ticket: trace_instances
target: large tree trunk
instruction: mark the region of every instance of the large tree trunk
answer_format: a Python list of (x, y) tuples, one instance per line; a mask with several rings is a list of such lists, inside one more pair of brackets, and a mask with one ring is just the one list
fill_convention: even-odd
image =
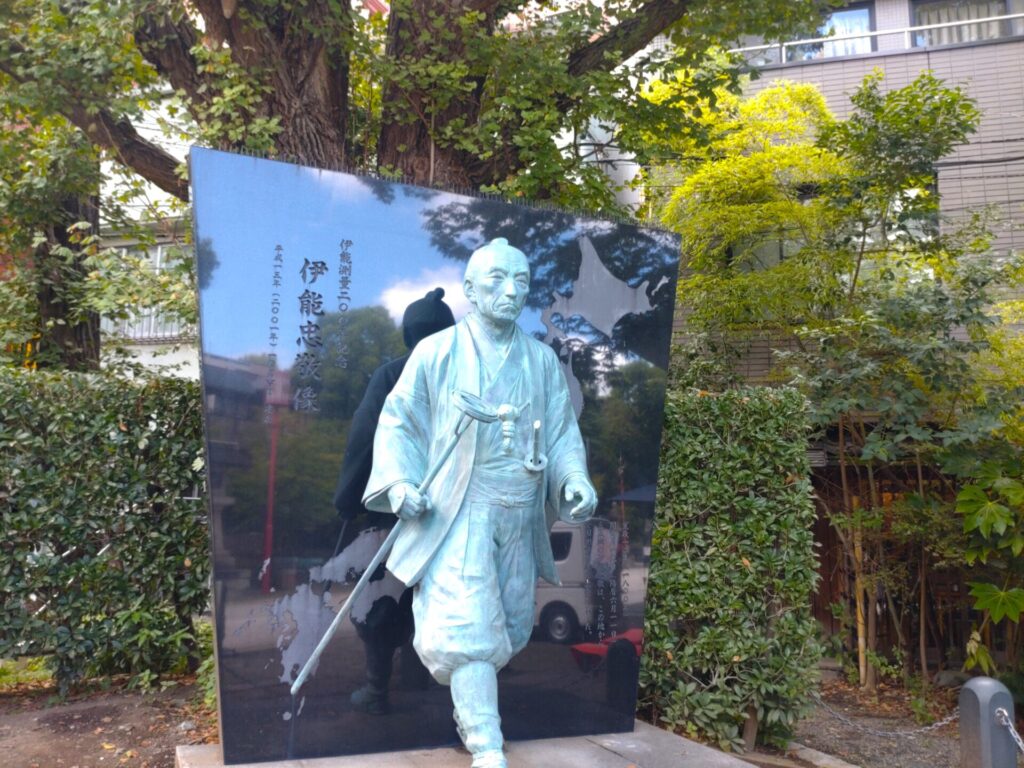
[[(454, 99), (442, 110), (436, 109), (429, 90), (422, 88), (412, 90), (393, 82), (386, 85), (383, 96), (383, 122), (378, 144), (378, 162), (382, 169), (400, 172), (402, 181), (413, 184), (436, 185), (452, 188), (471, 188), (490, 180), (474, 178), (469, 167), (474, 158), (451, 147), (439, 146), (434, 138), (442, 127), (457, 118), (472, 126), (479, 115), (479, 105), (474, 90)], [(445, 14), (448, 29), (458, 30), (456, 21), (465, 10), (466, 0), (455, 0), (442, 6), (430, 0), (406, 0), (392, 5), (388, 20), (386, 57), (392, 61), (408, 63), (438, 58), (437, 41), (422, 32), (430, 28), (438, 14)], [(451, 61), (464, 57), (466, 41), (458, 38), (446, 45), (447, 55)], [(493, 27), (493, 17), (487, 17), (483, 24)]]
[(346, 128), (349, 60), (347, 55), (335, 59), (329, 56), (323, 43), (311, 36), (296, 40), (286, 36), (279, 38), (262, 35), (254, 42), (265, 50), (260, 57), (275, 64), (269, 75), (269, 89), (265, 115), (279, 117), (282, 130), (275, 138), (276, 148), (283, 156), (321, 167), (344, 167), (346, 163)]
[[(325, 168), (349, 165), (349, 75), (355, 30), (352, 0), (312, 0), (291, 4), (243, 2), (239, 0), (190, 0), (188, 13), (177, 13), (167, 4), (142, 4), (134, 17), (134, 40), (143, 56), (176, 91), (181, 91), (196, 123), (206, 127), (224, 115), (217, 100), (238, 83), (256, 87), (257, 103), (238, 103), (232, 113), (243, 112), (241, 124), (216, 133), (238, 149), (266, 148), (266, 137), (245, 136), (248, 119), (275, 118), (280, 129), (272, 142), (284, 157)], [(518, 128), (514, 116), (488, 141), (496, 151), (483, 153), (437, 145), (437, 133), (456, 119), (471, 127), (478, 121), (485, 74), (477, 73), (470, 89), (454, 95), (441, 110), (432, 101), (438, 90), (422, 79), (419, 85), (392, 83), (385, 88), (377, 159), (381, 169), (398, 171), (406, 182), (473, 188), (497, 183), (523, 170), (523, 160), (512, 138)], [(522, 0), (392, 0), (386, 56), (404, 78), (428, 63), (466, 60), (467, 41), (462, 35), (493, 34), (497, 20), (528, 5)], [(182, 200), (188, 200), (188, 186), (173, 155), (138, 133), (127, 117), (105, 106), (70, 98), (60, 111), (91, 138), (143, 177)], [(565, 54), (566, 74), (577, 78), (596, 71), (609, 71), (637, 53), (663, 31), (686, 16), (693, 0), (648, 0)], [(239, 71), (228, 74), (202, 60), (200, 46), (209, 52), (226, 50)], [(30, 80), (29, 70), (13, 58), (0, 58), (0, 71), (20, 82)], [(555, 94), (556, 108), (565, 111), (575, 104), (572, 94)], [(475, 14), (472, 31), (457, 21), (468, 11)], [(21, 58), (26, 52), (14, 41), (8, 41), (9, 52)], [(438, 84), (451, 84), (441, 73)]]
[(280, 64), (274, 74), (270, 114), (284, 116), (282, 132), (276, 137), (277, 149), (285, 156), (300, 160), (304, 163), (321, 167), (343, 167), (347, 164), (344, 119), (347, 109), (343, 104), (348, 90), (338, 93), (340, 75), (337, 69), (331, 66), (322, 54), (312, 62), (313, 68), (305, 79), (299, 82), (294, 74)]
[[(207, 37), (216, 45), (228, 44), (233, 62), (259, 82), (266, 94), (265, 101), (257, 107), (254, 117), (277, 118), (281, 130), (274, 139), (277, 150), (287, 158), (322, 167), (340, 167), (346, 164), (346, 125), (348, 105), (350, 51), (340, 49), (338, 41), (349, 35), (353, 16), (348, 2), (313, 0), (291, 10), (268, 6), (239, 10), (235, 1), (196, 0), (196, 6), (205, 21)], [(146, 59), (176, 88), (188, 94), (188, 102), (196, 120), (202, 123), (217, 84), (199, 67), (192, 50), (198, 41), (198, 32), (189, 21), (162, 15), (142, 15), (134, 38)], [(237, 148), (247, 148), (244, 138), (237, 142)]]
[(86, 271), (79, 259), (70, 260), (55, 250), (62, 247), (76, 249), (68, 236), (67, 224), (83, 221), (89, 222), (94, 231), (98, 230), (98, 210), (95, 199), (78, 200), (73, 198), (63, 201), (61, 214), (64, 219), (52, 227), (48, 241), (40, 245), (35, 254), (35, 268), (37, 272), (37, 297), (40, 317), (38, 349), (35, 359), (42, 367), (52, 366), (77, 371), (96, 370), (99, 365), (100, 343), (100, 317), (94, 312), (82, 313), (70, 304), (69, 294), (75, 282), (85, 279)]

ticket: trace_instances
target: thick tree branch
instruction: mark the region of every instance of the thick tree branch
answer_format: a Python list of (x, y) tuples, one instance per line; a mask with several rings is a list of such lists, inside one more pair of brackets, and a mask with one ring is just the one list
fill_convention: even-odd
[[(206, 35), (216, 44), (227, 43), (233, 61), (245, 69), (265, 67), (272, 64), (284, 51), (285, 41), (280, 19), (276, 17), (280, 10), (273, 5), (247, 4), (246, 13), (238, 13), (229, 3), (226, 7), (222, 0), (193, 0), (195, 6), (203, 18)], [(308, 8), (308, 12), (312, 18), (316, 12), (316, 8)]]
[(570, 75), (579, 76), (591, 71), (611, 70), (642, 49), (667, 28), (684, 17), (690, 8), (691, 0), (652, 0), (642, 5), (632, 16), (617, 24), (605, 34), (572, 52), (568, 57), (567, 66)]
[(184, 19), (176, 22), (167, 15), (159, 16), (145, 14), (139, 17), (134, 36), (137, 46), (144, 57), (173, 88), (184, 91), (190, 102), (208, 103), (211, 94), (208, 88), (202, 88), (205, 79), (201, 74), (192, 50), (198, 41), (198, 33), (190, 23)]
[[(156, 186), (183, 201), (188, 201), (189, 194), (187, 182), (177, 174), (177, 169), (180, 163), (176, 158), (155, 144), (142, 137), (128, 119), (116, 117), (104, 108), (88, 109), (86, 105), (65, 100), (59, 108), (59, 112), (87, 135), (93, 143), (109, 151), (122, 163)], [(18, 71), (9, 61), (0, 60), (0, 72), (8, 76), (14, 82), (24, 84), (25, 80)], [(8, 43), (8, 49), (16, 53), (24, 53), (20, 46)]]
[(483, 12), (489, 14), (493, 14), (496, 18), (500, 18), (528, 4), (528, 0), (467, 0), (465, 7), (468, 10)]
[[(609, 71), (625, 61), (648, 45), (654, 38), (686, 15), (691, 5), (691, 0), (650, 0), (637, 9), (633, 15), (617, 24), (604, 34), (571, 52), (567, 59), (567, 72), (576, 78), (592, 71)], [(517, 169), (519, 159), (517, 154), (496, 155), (488, 168), (488, 172), (502, 178)], [(563, 113), (572, 108), (573, 101), (566, 93), (556, 98), (556, 108)]]
[(123, 164), (164, 191), (184, 201), (188, 201), (189, 194), (187, 181), (178, 174), (179, 161), (161, 148), (141, 136), (128, 119), (115, 117), (106, 110), (101, 110), (92, 116), (83, 106), (71, 105), (64, 110), (65, 116), (86, 134), (93, 143), (108, 150)]
[(232, 19), (238, 18), (234, 8), (229, 6), (230, 15), (225, 15), (225, 9), (219, 0), (193, 0), (195, 7), (203, 18), (206, 34), (212, 37), (218, 43), (227, 42), (230, 46), (233, 42), (232, 37)]

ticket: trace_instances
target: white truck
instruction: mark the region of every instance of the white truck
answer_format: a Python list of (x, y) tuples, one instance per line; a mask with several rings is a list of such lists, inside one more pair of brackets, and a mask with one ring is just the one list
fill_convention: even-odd
[[(618, 524), (604, 520), (595, 520), (583, 525), (572, 525), (557, 521), (550, 533), (554, 561), (562, 584), (557, 586), (539, 580), (536, 588), (535, 624), (550, 641), (565, 644), (577, 641), (585, 628), (592, 630), (598, 622), (601, 607), (610, 612), (610, 602), (619, 598), (618, 584), (621, 562), (617, 549), (619, 537)], [(617, 607), (611, 610), (617, 614), (621, 609)]]

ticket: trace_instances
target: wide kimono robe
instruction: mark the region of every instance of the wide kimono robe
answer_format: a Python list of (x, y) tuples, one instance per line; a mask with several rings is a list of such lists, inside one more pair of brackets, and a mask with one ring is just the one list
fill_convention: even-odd
[[(373, 465), (363, 501), (368, 510), (390, 511), (387, 489), (402, 481), (419, 484), (450, 438), (460, 415), (451, 394), (460, 389), (488, 399), (482, 389), (481, 363), (474, 344), (481, 330), (471, 331), (469, 317), (455, 326), (423, 339), (413, 351), (402, 374), (385, 403), (375, 436)], [(589, 482), (584, 447), (562, 371), (553, 350), (516, 327), (503, 371), (517, 371), (527, 378), (530, 399), (525, 412), (517, 420), (518, 431), (532, 430), (533, 422), (540, 420), (540, 450), (549, 460), (541, 480), (543, 492), (538, 494), (536, 514), (531, 515), (531, 535), (538, 576), (558, 585), (548, 531), (558, 516), (570, 523), (569, 511), (576, 502), (564, 501), (564, 484), (574, 474)], [(399, 579), (411, 587), (420, 580), (446, 536), (460, 510), (473, 473), (477, 452), (477, 435), (481, 425), (473, 421), (426, 492), (433, 508), (418, 518), (406, 522), (388, 559), (387, 568)]]

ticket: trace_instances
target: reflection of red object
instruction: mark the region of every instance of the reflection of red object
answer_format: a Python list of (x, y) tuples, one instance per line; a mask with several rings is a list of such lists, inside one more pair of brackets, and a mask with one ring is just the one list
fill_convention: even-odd
[(280, 427), (280, 417), (278, 408), (273, 408), (271, 420), (268, 471), (266, 511), (265, 516), (263, 560), (261, 570), (261, 588), (263, 593), (269, 593), (271, 586), (271, 560), (273, 552), (273, 528), (274, 500), (276, 485), (277, 444)]
[(594, 669), (607, 656), (610, 646), (620, 640), (626, 640), (632, 643), (638, 656), (642, 655), (643, 643), (643, 630), (639, 628), (633, 628), (625, 632), (608, 637), (596, 643), (580, 643), (572, 645), (570, 649), (573, 657), (579, 667), (585, 672)]
[(264, 545), (260, 579), (262, 592), (267, 593), (271, 592), (272, 570), (274, 500), (276, 489), (277, 446), (280, 429), (280, 408), (288, 406), (290, 402), (287, 392), (281, 391), (288, 381), (277, 371), (273, 369), (270, 373), (270, 385), (265, 399), (266, 405), (272, 409), (270, 428), (270, 440), (268, 465), (267, 497), (264, 530)]

